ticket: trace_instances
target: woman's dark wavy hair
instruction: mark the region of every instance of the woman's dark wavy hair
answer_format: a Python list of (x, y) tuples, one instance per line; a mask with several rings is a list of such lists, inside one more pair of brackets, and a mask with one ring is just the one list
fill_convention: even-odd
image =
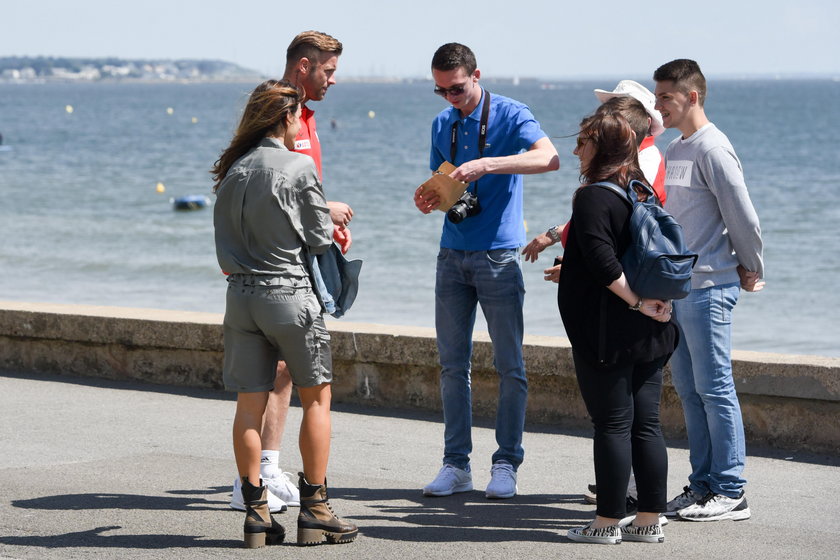
[(581, 182), (587, 184), (602, 181), (609, 181), (623, 187), (627, 186), (631, 180), (638, 180), (648, 184), (640, 167), (638, 159), (638, 150), (635, 135), (628, 121), (618, 113), (599, 112), (582, 120), (579, 135), (595, 147), (595, 154), (585, 169), (581, 169)]
[(287, 81), (267, 80), (256, 87), (251, 94), (244, 110), (240, 122), (228, 148), (223, 151), (211, 170), (215, 182), (213, 188), (215, 192), (233, 164), (257, 145), (260, 141), (281, 124), (287, 123), (290, 115), (294, 115), (300, 104), (304, 101), (303, 94), (297, 88)]

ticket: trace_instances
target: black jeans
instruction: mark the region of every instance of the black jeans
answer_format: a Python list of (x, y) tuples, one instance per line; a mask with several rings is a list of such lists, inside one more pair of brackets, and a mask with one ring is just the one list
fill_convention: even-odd
[(668, 358), (663, 357), (651, 362), (622, 366), (607, 370), (592, 368), (578, 353), (573, 353), (579, 387), (594, 426), (594, 459), (597, 489), (597, 515), (619, 519), (626, 515), (626, 499), (631, 463), (635, 474), (638, 493), (638, 512), (664, 512), (667, 500), (667, 451), (661, 429), (659, 412), (663, 377), (662, 369)]

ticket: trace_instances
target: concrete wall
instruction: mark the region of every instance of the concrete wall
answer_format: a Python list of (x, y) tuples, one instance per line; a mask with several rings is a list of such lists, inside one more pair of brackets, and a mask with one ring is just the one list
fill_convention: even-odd
[[(0, 369), (136, 380), (169, 385), (221, 388), (222, 339), (221, 314), (0, 301)], [(733, 363), (749, 443), (840, 454), (840, 359), (735, 351)], [(433, 329), (331, 321), (327, 323), (331, 332), (336, 381), (333, 388), (334, 400), (376, 406), (429, 409), (440, 409), (437, 355)], [(527, 336), (524, 350), (530, 386), (528, 421), (578, 427), (588, 425), (588, 418), (577, 388), (568, 341), (564, 338)], [(473, 360), (474, 409), (477, 416), (492, 416), (495, 410), (496, 375), (492, 367), (492, 349), (486, 334), (477, 332)], [(680, 403), (667, 376), (662, 409), (663, 425), (668, 436), (685, 435)]]

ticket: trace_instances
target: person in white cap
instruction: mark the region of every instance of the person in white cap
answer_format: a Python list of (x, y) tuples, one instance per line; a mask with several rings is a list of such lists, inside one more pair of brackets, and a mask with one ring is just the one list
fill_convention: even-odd
[(639, 147), (639, 164), (646, 178), (653, 188), (660, 202), (664, 205), (666, 198), (666, 193), (664, 188), (665, 176), (664, 158), (655, 144), (655, 138), (663, 133), (665, 129), (660, 112), (654, 108), (655, 102), (655, 95), (642, 85), (632, 80), (622, 80), (617, 85), (614, 90), (610, 92), (600, 89), (594, 89), (595, 95), (602, 104), (617, 97), (637, 99), (643, 105), (650, 119), (650, 129)]
[[(654, 107), (656, 97), (646, 88), (633, 80), (621, 80), (612, 92), (600, 89), (594, 89), (595, 95), (602, 104), (595, 113), (612, 112), (617, 113), (627, 120), (636, 135), (639, 154), (639, 163), (645, 177), (652, 187), (660, 203), (664, 204), (666, 196), (664, 188), (665, 171), (664, 158), (655, 145), (655, 138), (665, 131), (661, 115)], [(568, 229), (565, 225), (558, 225), (539, 235), (523, 250), (527, 260), (535, 261), (538, 253), (559, 241), (565, 248)], [(627, 514), (634, 515), (636, 508), (636, 496), (635, 478), (631, 476), (627, 497)], [(562, 257), (555, 260), (555, 265), (545, 270), (545, 280), (559, 282)], [(584, 500), (595, 504), (597, 490), (595, 485), (589, 485), (589, 491), (584, 493)], [(640, 143), (637, 138), (642, 138)]]
[[(632, 80), (621, 80), (612, 92), (595, 88), (594, 93), (602, 104), (598, 111), (607, 110), (616, 111), (630, 122), (637, 137), (640, 166), (647, 180), (653, 188), (660, 203), (664, 204), (666, 196), (664, 186), (665, 173), (664, 158), (655, 145), (655, 137), (665, 131), (661, 115), (654, 107), (655, 97), (646, 87)], [(536, 262), (540, 252), (559, 242), (564, 246), (567, 231), (566, 224), (559, 224), (536, 236), (522, 251), (526, 261)], [(544, 270), (546, 281), (559, 282), (560, 267), (558, 258), (554, 266)], [(645, 111), (639, 110), (639, 105), (630, 101), (637, 100)], [(626, 101), (611, 101), (615, 99)]]

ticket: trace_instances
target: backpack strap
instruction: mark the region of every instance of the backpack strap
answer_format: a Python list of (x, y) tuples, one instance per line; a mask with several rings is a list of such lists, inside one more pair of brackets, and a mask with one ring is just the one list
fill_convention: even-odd
[(642, 182), (638, 180), (631, 180), (631, 181), (628, 187), (628, 190), (631, 195), (634, 202), (638, 200), (638, 196), (639, 190), (647, 194), (647, 202), (651, 202), (656, 196), (654, 190), (649, 186)]
[(647, 185), (637, 180), (632, 180), (629, 184), (626, 190), (611, 182), (599, 182), (593, 183), (589, 186), (600, 186), (608, 189), (620, 196), (624, 199), (629, 202), (631, 206), (638, 202), (639, 202), (637, 189), (648, 194), (648, 198), (656, 196), (655, 195), (654, 191)]
[(599, 186), (609, 190), (619, 196), (632, 207), (634, 202), (634, 198), (628, 193), (628, 191), (611, 182), (605, 182), (598, 182), (590, 184), (589, 186)]

